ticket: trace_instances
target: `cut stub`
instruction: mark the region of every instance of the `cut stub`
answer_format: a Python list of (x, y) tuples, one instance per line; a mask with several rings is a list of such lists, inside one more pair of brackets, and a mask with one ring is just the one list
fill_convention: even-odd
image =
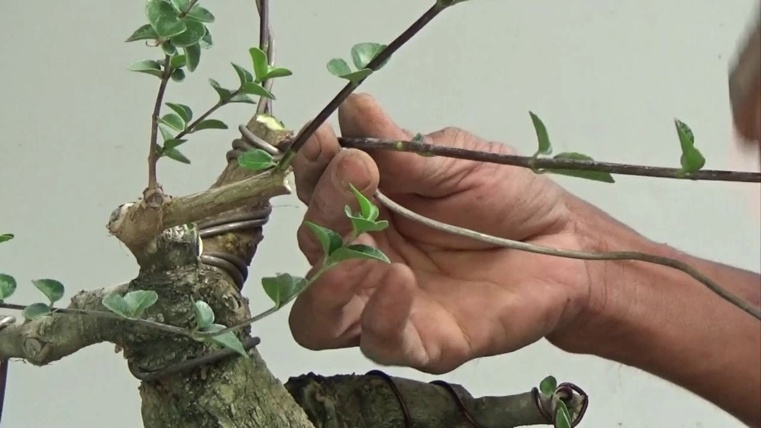
[(732, 64), (729, 76), (729, 91), (734, 123), (737, 132), (746, 144), (756, 145), (761, 144), (761, 0), (755, 11), (755, 16), (750, 20), (745, 39), (740, 41), (739, 48)]

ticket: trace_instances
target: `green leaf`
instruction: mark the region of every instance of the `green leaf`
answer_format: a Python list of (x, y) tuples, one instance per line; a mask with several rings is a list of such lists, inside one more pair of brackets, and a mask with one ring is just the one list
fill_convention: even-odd
[(130, 318), (131, 316), (130, 306), (129, 305), (122, 296), (114, 292), (113, 292), (103, 297), (101, 301), (102, 305), (114, 313), (121, 316), (125, 318)]
[(538, 142), (538, 149), (534, 156), (543, 155), (548, 155), (552, 153), (552, 146), (549, 137), (548, 132), (543, 122), (537, 115), (530, 111), (529, 113), (537, 136)]
[(170, 58), (170, 66), (174, 69), (180, 68), (184, 67), (187, 63), (187, 57), (184, 55), (175, 55)]
[(185, 155), (175, 148), (166, 148), (166, 146), (162, 152), (162, 155), (169, 158), (182, 163), (190, 164), (191, 162)]
[(361, 43), (354, 45), (351, 49), (351, 55), (353, 63), (358, 70), (366, 68), (367, 66), (377, 54), (381, 52), (387, 46), (382, 44), (369, 42), (367, 43)]
[(50, 313), (50, 308), (48, 304), (42, 303), (35, 303), (28, 306), (22, 311), (22, 315), (28, 320), (33, 320)]
[(123, 296), (123, 299), (126, 304), (129, 311), (129, 315), (132, 317), (137, 318), (141, 317), (146, 310), (155, 304), (158, 300), (158, 295), (155, 291), (149, 290), (134, 290), (127, 293)]
[(177, 114), (173, 113), (169, 113), (160, 118), (159, 121), (164, 124), (178, 131), (181, 131), (185, 129), (186, 125), (185, 121)]
[(300, 277), (295, 277), (286, 273), (281, 273), (274, 277), (266, 277), (262, 278), (262, 284), (265, 292), (275, 304), (277, 308), (281, 307), (297, 295), (308, 285), (308, 281), (304, 278)]
[(354, 83), (357, 83), (365, 79), (371, 75), (373, 71), (369, 69), (363, 69), (344, 75), (338, 77), (340, 77)]
[(211, 34), (208, 28), (207, 27), (206, 35), (200, 40), (199, 45), (204, 49), (209, 49), (212, 45), (213, 47), (213, 39)]
[(344, 246), (337, 249), (329, 256), (327, 263), (329, 265), (333, 265), (345, 260), (356, 259), (367, 259), (380, 261), (386, 263), (390, 263), (390, 261), (384, 253), (378, 249), (364, 244), (351, 244), (353, 245)]
[(187, 66), (189, 71), (192, 72), (196, 70), (200, 62), (201, 52), (201, 47), (199, 43), (196, 43), (189, 46), (184, 47), (183, 49), (187, 58)]
[(185, 78), (185, 72), (181, 69), (175, 69), (171, 74), (171, 79), (175, 81), (180, 82), (184, 80)]
[(150, 24), (145, 24), (136, 30), (127, 38), (125, 42), (130, 42), (142, 40), (155, 40), (159, 38), (159, 36)]
[(194, 304), (194, 308), (196, 323), (197, 327), (202, 330), (212, 326), (215, 320), (215, 315), (212, 309), (206, 302), (202, 301), (195, 301)]
[(184, 122), (188, 123), (192, 120), (193, 116), (193, 112), (192, 112), (191, 108), (186, 105), (177, 103), (172, 103), (166, 102), (166, 106), (172, 109)]
[(210, 84), (218, 94), (220, 99), (220, 101), (227, 101), (231, 97), (232, 91), (231, 91), (220, 86), (220, 85), (217, 81), (213, 79), (209, 79)]
[(170, 140), (174, 138), (174, 133), (167, 126), (162, 123), (159, 123), (159, 129), (162, 135), (163, 140), (165, 141)]
[(257, 104), (255, 103), (257, 102), (250, 98), (247, 94), (243, 93), (238, 93), (234, 95), (227, 101), (230, 103), (238, 103)]
[(360, 206), (360, 212), (363, 218), (367, 220), (373, 221), (377, 219), (379, 215), (379, 209), (364, 195), (359, 191), (351, 184), (349, 184), (351, 189)]
[(178, 47), (187, 47), (199, 43), (205, 34), (206, 32), (206, 27), (202, 22), (188, 18), (182, 18), (181, 22), (186, 26), (185, 31), (176, 35), (170, 39), (173, 44)]
[(52, 279), (38, 279), (36, 280), (32, 280), (33, 285), (37, 288), (48, 298), (51, 305), (60, 300), (64, 296), (65, 289), (64, 285), (60, 282), (56, 280)]
[(165, 151), (173, 149), (181, 145), (187, 141), (186, 139), (177, 139), (173, 138), (165, 141), (164, 144), (163, 151)]
[(556, 378), (552, 376), (548, 376), (541, 381), (539, 386), (539, 390), (544, 394), (550, 395), (554, 393), (557, 388), (557, 382)]
[(680, 160), (683, 172), (688, 173), (699, 171), (705, 164), (705, 159), (701, 152), (694, 146), (694, 134), (688, 125), (678, 119), (674, 119), (675, 125), (680, 142), (682, 153)]
[(9, 297), (14, 293), (17, 287), (17, 283), (14, 277), (9, 275), (0, 273), (0, 302)]
[(219, 120), (215, 119), (208, 119), (199, 123), (194, 127), (193, 132), (206, 129), (228, 129), (228, 126), (223, 122)]
[(292, 75), (292, 71), (286, 68), (278, 67), (273, 67), (268, 69), (270, 70), (267, 72), (266, 79), (271, 79), (285, 77), (290, 76)]
[(161, 78), (162, 76), (162, 67), (157, 61), (153, 60), (146, 60), (137, 62), (130, 64), (128, 70), (152, 75)]
[(12, 240), (15, 236), (14, 234), (7, 233), (5, 234), (0, 234), (0, 243)]
[(353, 214), (350, 207), (346, 204), (345, 209), (345, 213), (352, 225), (353, 231), (353, 235), (356, 237), (364, 233), (374, 232), (378, 232), (386, 229), (389, 225), (388, 221), (384, 220), (378, 221), (368, 220), (360, 216)]
[(235, 64), (236, 63), (231, 63), (237, 74), (240, 82), (240, 86), (243, 87), (246, 83), (253, 82), (254, 78), (252, 74), (247, 70), (239, 65)]
[(253, 82), (249, 82), (251, 83), (246, 83), (243, 87), (243, 91), (247, 94), (257, 95), (263, 97), (275, 100), (275, 96), (261, 85), (261, 84)]
[(565, 403), (562, 400), (558, 400), (555, 418), (555, 428), (572, 428), (570, 414)]
[(334, 251), (343, 246), (343, 239), (339, 234), (332, 230), (313, 223), (309, 221), (305, 221), (305, 224), (313, 233), (322, 246), (323, 252), (326, 257), (333, 253)]
[(332, 58), (327, 64), (327, 68), (330, 73), (336, 76), (341, 77), (345, 75), (350, 74), (352, 71), (350, 67), (344, 59), (338, 58)]
[(187, 16), (201, 22), (208, 23), (214, 23), (215, 19), (214, 15), (208, 10), (196, 4), (188, 13)]
[(190, 4), (190, 0), (170, 0), (171, 4), (175, 8), (177, 12), (181, 13), (186, 12), (189, 5)]
[[(615, 180), (610, 173), (600, 171), (578, 170), (559, 169), (551, 168), (546, 168), (540, 172), (544, 172), (580, 178), (609, 183), (615, 183)], [(562, 159), (588, 161), (594, 161), (591, 157), (580, 153), (572, 152), (563, 152), (552, 157), (555, 159)]]
[(254, 171), (264, 170), (274, 166), (277, 164), (272, 155), (265, 151), (260, 149), (252, 149), (254, 150), (249, 150), (241, 154), (238, 158), (238, 164), (240, 167)]
[[(245, 350), (241, 342), (234, 332), (230, 331), (219, 335), (210, 337), (204, 340), (212, 342), (220, 346), (234, 350), (243, 357), (248, 358), (249, 356)], [(218, 324), (213, 324), (208, 328), (203, 331), (206, 332), (214, 332), (226, 328), (225, 326)]]
[(254, 47), (249, 49), (250, 56), (252, 60), (254, 73), (257, 81), (261, 81), (265, 79), (269, 70), (268, 58), (265, 52), (257, 47)]
[(187, 28), (184, 22), (179, 19), (177, 11), (168, 3), (162, 0), (148, 0), (146, 7), (146, 16), (149, 22), (156, 32), (162, 38), (169, 38), (175, 36), (184, 32)]
[(161, 43), (161, 46), (162, 50), (166, 55), (173, 56), (177, 54), (177, 50), (175, 46), (169, 41), (168, 41)]

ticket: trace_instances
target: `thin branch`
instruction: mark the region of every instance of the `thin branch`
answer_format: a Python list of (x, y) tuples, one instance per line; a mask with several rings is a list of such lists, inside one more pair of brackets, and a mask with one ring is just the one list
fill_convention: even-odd
[(151, 133), (148, 160), (148, 187), (146, 190), (146, 197), (149, 192), (154, 192), (158, 189), (157, 168), (157, 164), (159, 159), (158, 148), (158, 130), (162, 103), (171, 74), (172, 68), (170, 63), (171, 59), (170, 55), (165, 55), (164, 62), (164, 67), (151, 118)]
[[(313, 134), (364, 81), (367, 77), (355, 82), (349, 82), (317, 115), (314, 119), (307, 123), (295, 137), (292, 144), (279, 163), (278, 169), (285, 170), (289, 165), (295, 155)], [(385, 48), (376, 55), (365, 67), (375, 72), (381, 66), (400, 48), (422, 29), (442, 11), (447, 8), (438, 1)]]
[[(85, 315), (90, 316), (114, 320), (163, 331), (168, 333), (177, 334), (189, 337), (193, 336), (191, 331), (186, 329), (166, 324), (145, 319), (133, 318), (125, 318), (112, 312), (88, 309), (68, 308), (53, 308), (51, 314)], [(23, 311), (28, 305), (24, 305), (5, 303), (0, 303), (0, 308)]]
[[(274, 36), (271, 28), (269, 16), (269, 0), (256, 0), (256, 5), (259, 17), (259, 47), (267, 56), (269, 66), (274, 66)], [(262, 96), (259, 100), (256, 111), (256, 115), (263, 114), (272, 114), (272, 99)], [(267, 91), (271, 92), (274, 81), (274, 79), (266, 79), (261, 83)]]
[(748, 182), (757, 183), (761, 182), (761, 173), (755, 172), (716, 170), (702, 170), (686, 175), (677, 168), (671, 168), (593, 161), (566, 159), (541, 158), (480, 151), (408, 141), (392, 140), (369, 138), (350, 138), (338, 137), (339, 144), (343, 147), (364, 150), (390, 150), (414, 153), (427, 156), (437, 156), (485, 162), (529, 168), (537, 170), (546, 169), (548, 173), (553, 169), (576, 170), (605, 172), (614, 174), (689, 180), (740, 182)]
[(532, 253), (583, 260), (632, 260), (641, 261), (673, 268), (682, 271), (701, 283), (723, 299), (761, 321), (761, 309), (757, 308), (726, 290), (721, 286), (688, 264), (674, 259), (645, 253), (628, 251), (602, 252), (598, 253), (581, 251), (556, 249), (493, 236), (437, 221), (414, 212), (398, 204), (377, 190), (375, 196), (379, 202), (393, 212), (397, 214), (437, 230), (462, 236), (493, 245)]

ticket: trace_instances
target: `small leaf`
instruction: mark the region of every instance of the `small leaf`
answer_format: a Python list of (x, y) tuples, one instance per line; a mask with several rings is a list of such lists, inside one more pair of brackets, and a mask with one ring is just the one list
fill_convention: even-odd
[(213, 46), (213, 39), (211, 34), (208, 28), (207, 27), (206, 35), (200, 40), (199, 44), (203, 49), (207, 49)]
[(149, 22), (156, 32), (162, 38), (169, 38), (177, 35), (185, 31), (187, 27), (178, 17), (178, 12), (168, 3), (162, 0), (148, 0), (146, 7), (146, 16)]
[(122, 296), (114, 292), (113, 292), (103, 297), (101, 301), (102, 305), (114, 313), (121, 316), (125, 318), (130, 318), (131, 313), (129, 305)]
[(254, 78), (252, 74), (247, 70), (239, 65), (235, 64), (236, 63), (231, 63), (237, 74), (240, 82), (240, 86), (243, 87), (246, 83), (253, 82)]
[(262, 284), (265, 292), (275, 304), (278, 309), (286, 304), (306, 287), (308, 283), (306, 279), (301, 277), (295, 277), (285, 272), (274, 277), (266, 277), (262, 278)]
[(163, 140), (166, 141), (170, 140), (174, 138), (174, 134), (172, 130), (162, 123), (159, 123), (159, 129), (162, 135)]
[(701, 152), (694, 146), (694, 134), (688, 125), (678, 119), (674, 119), (675, 125), (680, 142), (682, 153), (680, 160), (683, 172), (688, 173), (699, 171), (705, 164), (705, 159)]
[(357, 83), (365, 79), (371, 75), (373, 71), (369, 69), (363, 69), (344, 75), (338, 77), (340, 77), (354, 83)]
[(360, 206), (360, 212), (363, 218), (367, 220), (373, 221), (377, 219), (379, 214), (379, 209), (364, 195), (359, 191), (352, 185), (350, 184), (351, 189)]
[(173, 138), (165, 141), (164, 144), (163, 151), (165, 151), (173, 149), (181, 145), (187, 141), (186, 139), (177, 139)]
[(166, 146), (162, 152), (162, 155), (169, 158), (182, 163), (190, 164), (191, 162), (185, 155), (175, 148), (166, 148)]
[(220, 101), (226, 101), (231, 97), (232, 91), (229, 90), (221, 87), (219, 83), (215, 80), (213, 79), (209, 79), (210, 84), (218, 94), (220, 99)]
[(22, 315), (28, 320), (33, 320), (45, 315), (49, 313), (50, 309), (49, 305), (42, 303), (35, 303), (28, 306), (22, 311)]
[(208, 23), (214, 23), (215, 19), (214, 15), (208, 10), (196, 4), (188, 13), (187, 16), (201, 22)]
[(240, 167), (254, 171), (264, 170), (274, 166), (277, 164), (272, 155), (261, 149), (256, 149), (252, 150), (249, 150), (241, 154), (238, 158), (238, 164)]
[(322, 246), (323, 252), (326, 257), (333, 253), (337, 249), (343, 246), (343, 240), (341, 236), (334, 231), (316, 224), (309, 221), (305, 221), (305, 224), (313, 233)]
[(196, 70), (200, 62), (201, 52), (201, 48), (200, 44), (196, 43), (189, 46), (184, 47), (183, 49), (187, 58), (187, 66), (189, 71), (192, 72)]
[(164, 41), (166, 42), (161, 43), (160, 47), (161, 46), (162, 50), (166, 55), (173, 56), (177, 54), (177, 50), (175, 46), (169, 41)]
[(269, 69), (268, 59), (266, 53), (258, 47), (254, 47), (249, 49), (250, 56), (252, 60), (254, 73), (257, 81), (261, 81), (265, 79)]
[(243, 93), (237, 93), (231, 97), (228, 101), (230, 103), (238, 103), (257, 104), (255, 103), (257, 102), (250, 98), (247, 94)]
[(56, 280), (52, 279), (38, 279), (36, 280), (32, 280), (33, 285), (37, 288), (48, 298), (51, 305), (58, 301), (63, 297), (65, 290), (64, 285), (60, 282)]
[(535, 114), (533, 112), (529, 112), (537, 136), (538, 142), (538, 149), (534, 156), (543, 155), (548, 155), (552, 153), (552, 146), (549, 137), (548, 132), (544, 124), (540, 118)]
[(561, 400), (558, 401), (555, 418), (555, 428), (572, 428), (570, 414), (565, 403)]
[(15, 236), (14, 234), (7, 233), (5, 234), (0, 234), (0, 243), (12, 240)]
[(261, 84), (253, 82), (249, 82), (251, 83), (246, 83), (243, 87), (243, 91), (247, 94), (257, 95), (263, 97), (275, 100), (275, 96), (261, 85)]
[(123, 299), (126, 304), (129, 311), (129, 315), (132, 317), (137, 318), (141, 317), (146, 310), (155, 304), (158, 300), (158, 295), (155, 291), (149, 290), (134, 290), (127, 293), (123, 296)]
[(170, 66), (174, 69), (180, 68), (185, 66), (187, 63), (187, 57), (184, 55), (176, 55), (171, 57), (170, 62)]
[(373, 58), (385, 48), (385, 45), (377, 43), (361, 43), (354, 45), (351, 49), (351, 55), (353, 63), (358, 70), (366, 68)]
[(356, 259), (367, 259), (380, 261), (386, 263), (390, 263), (390, 261), (386, 255), (379, 249), (363, 244), (351, 244), (353, 245), (344, 246), (337, 249), (330, 255), (326, 264), (333, 265), (345, 260)]
[(172, 5), (173, 5), (177, 12), (181, 13), (186, 12), (189, 5), (189, 0), (170, 0)]
[(557, 388), (557, 382), (556, 378), (552, 376), (548, 376), (541, 381), (539, 386), (539, 390), (544, 394), (550, 395), (554, 393)]
[(17, 287), (17, 283), (14, 277), (9, 275), (0, 273), (0, 302), (9, 297), (14, 293)]
[(206, 32), (206, 28), (204, 24), (194, 19), (186, 18), (182, 18), (181, 22), (186, 26), (185, 31), (181, 32), (170, 39), (175, 46), (180, 47), (187, 47), (199, 43), (205, 34)]
[(157, 61), (151, 60), (146, 60), (137, 62), (130, 64), (128, 70), (152, 75), (161, 78), (162, 76), (162, 67)]
[(348, 74), (352, 72), (351, 68), (349, 66), (346, 61), (340, 58), (332, 58), (327, 64), (327, 68), (330, 73), (336, 76), (341, 77)]
[(267, 72), (266, 79), (271, 79), (285, 77), (290, 76), (292, 75), (292, 71), (286, 68), (278, 67), (273, 67), (268, 69), (270, 70)]
[[(241, 342), (234, 332), (230, 331), (225, 333), (205, 339), (206, 341), (210, 341), (220, 346), (231, 349), (235, 351), (242, 356), (246, 358), (249, 356), (245, 350)], [(208, 328), (203, 331), (206, 332), (214, 332), (226, 328), (225, 326), (218, 324), (213, 324)]]
[(160, 122), (178, 131), (181, 131), (185, 129), (186, 125), (185, 121), (177, 114), (173, 113), (169, 113), (160, 118)]
[(350, 208), (347, 204), (345, 207), (345, 213), (352, 225), (353, 231), (353, 236), (356, 237), (364, 233), (375, 232), (381, 231), (387, 228), (389, 224), (387, 220), (375, 221), (365, 219), (352, 213)]
[(172, 103), (166, 102), (166, 106), (170, 108), (181, 117), (184, 122), (188, 123), (192, 120), (193, 116), (193, 112), (192, 112), (191, 108), (186, 105), (177, 103)]
[(185, 78), (185, 72), (181, 69), (175, 69), (171, 74), (171, 79), (175, 81), (180, 82), (184, 80)]
[(219, 120), (215, 119), (208, 119), (199, 123), (194, 127), (193, 132), (206, 129), (228, 129), (228, 126), (223, 122)]
[(155, 40), (159, 38), (158, 34), (156, 32), (150, 24), (145, 24), (136, 30), (127, 38), (125, 42), (130, 42), (142, 40)]
[(214, 323), (215, 319), (215, 315), (212, 309), (206, 302), (202, 301), (195, 301), (194, 304), (194, 309), (196, 322), (196, 326), (201, 330), (205, 329), (209, 327)]
[[(580, 169), (578, 170), (547, 168), (540, 172), (544, 172), (580, 178), (609, 183), (615, 183), (615, 180), (610, 173), (599, 171), (592, 171)], [(574, 152), (563, 152), (552, 157), (555, 159), (562, 159), (588, 161), (593, 161), (593, 158), (583, 154)]]

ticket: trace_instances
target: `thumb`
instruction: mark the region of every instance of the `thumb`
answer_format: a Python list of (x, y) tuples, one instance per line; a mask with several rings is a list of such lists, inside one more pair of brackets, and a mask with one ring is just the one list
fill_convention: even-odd
[[(421, 196), (436, 197), (442, 194), (437, 188), (443, 180), (441, 174), (447, 171), (445, 163), (453, 160), (440, 157), (424, 157), (417, 154), (391, 150), (370, 149), (366, 151), (376, 161), (380, 175), (379, 189), (387, 193), (414, 193)], [(338, 116), (342, 136), (349, 138), (377, 138), (410, 141), (415, 135), (401, 128), (385, 113), (380, 105), (369, 94), (353, 94), (339, 107)], [(426, 143), (437, 143), (430, 138), (425, 138)], [(449, 144), (446, 140), (438, 143)]]

